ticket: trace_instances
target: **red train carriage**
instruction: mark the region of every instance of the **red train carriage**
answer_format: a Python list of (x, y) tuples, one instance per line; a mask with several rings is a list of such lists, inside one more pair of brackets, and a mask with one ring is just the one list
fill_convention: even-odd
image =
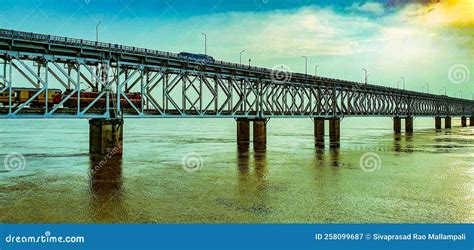
[[(81, 91), (80, 96), (80, 104), (81, 108), (84, 108), (91, 104), (100, 94), (100, 92), (91, 92)], [(126, 93), (127, 98), (138, 108), (142, 107), (141, 106), (142, 97), (140, 93)], [(77, 100), (78, 94), (76, 93), (63, 103), (64, 108), (65, 107), (77, 108)], [(94, 103), (93, 107), (98, 108), (105, 108), (106, 104), (106, 97), (104, 94), (101, 98)], [(126, 108), (132, 108), (129, 102), (121, 95), (120, 103), (121, 107)], [(73, 90), (66, 90), (63, 94), (55, 97), (55, 100), (59, 103), (62, 99), (70, 94)], [(111, 95), (109, 101), (110, 108), (116, 106), (116, 95)]]

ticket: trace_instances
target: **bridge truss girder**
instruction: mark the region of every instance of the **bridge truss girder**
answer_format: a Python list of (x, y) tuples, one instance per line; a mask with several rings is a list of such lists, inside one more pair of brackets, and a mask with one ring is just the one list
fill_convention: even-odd
[[(0, 74), (0, 94), (8, 92), (8, 103), (4, 103), (0, 113), (0, 117), (15, 118), (31, 117), (46, 118), (62, 118), (66, 117), (91, 118), (120, 116), (127, 117), (279, 117), (333, 117), (356, 116), (442, 116), (471, 115), (474, 108), (473, 102), (434, 95), (414, 95), (391, 91), (386, 88), (375, 89), (362, 84), (355, 84), (351, 86), (292, 82), (291, 78), (283, 82), (257, 78), (205, 71), (205, 67), (196, 67), (192, 70), (146, 64), (123, 62), (109, 59), (101, 60), (80, 57), (56, 56), (10, 51), (0, 51), (0, 57), (3, 65)], [(25, 86), (25, 84), (38, 91), (26, 101), (21, 103), (15, 103), (12, 89)], [(68, 104), (72, 96), (85, 91), (96, 91), (100, 93), (89, 105), (82, 105), (80, 94), (76, 105)], [(48, 92), (53, 88), (69, 91), (63, 95), (59, 104), (48, 104)], [(41, 94), (45, 94), (46, 101), (44, 107), (30, 108), (32, 102)], [(131, 101), (127, 93), (140, 93), (141, 99), (139, 103)], [(100, 106), (99, 102), (106, 103)]]

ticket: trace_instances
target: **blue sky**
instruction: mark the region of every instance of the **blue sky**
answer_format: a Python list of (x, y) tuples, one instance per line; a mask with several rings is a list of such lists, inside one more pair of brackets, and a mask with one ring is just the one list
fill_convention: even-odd
[[(293, 71), (304, 72), (304, 55), (309, 57), (309, 73), (314, 73), (314, 66), (320, 64), (317, 72), (321, 75), (358, 81), (364, 80), (361, 68), (369, 69), (369, 83), (394, 87), (401, 76), (407, 78), (407, 89), (421, 91), (425, 82), (430, 84), (432, 92), (437, 92), (446, 85), (449, 94), (460, 96), (461, 91), (469, 98), (474, 90), (474, 45), (474, 21), (472, 15), (474, 8), (474, 0), (463, 0), (435, 3), (424, 3), (394, 0), (390, 2), (366, 1), (254, 0), (229, 1), (225, 0), (169, 0), (165, 1), (135, 0), (75, 0), (71, 1), (45, 0), (33, 1), (3, 0), (0, 12), (0, 27), (5, 28), (95, 40), (95, 25), (100, 21), (100, 41), (110, 42), (174, 52), (187, 51), (201, 53), (205, 50), (201, 32), (208, 33), (208, 52), (217, 59), (238, 62), (240, 50), (246, 49), (242, 60), (248, 63), (248, 59), (252, 58), (252, 64), (271, 68), (283, 63)], [(452, 81), (453, 72), (458, 72), (454, 77), (465, 77), (464, 81)]]

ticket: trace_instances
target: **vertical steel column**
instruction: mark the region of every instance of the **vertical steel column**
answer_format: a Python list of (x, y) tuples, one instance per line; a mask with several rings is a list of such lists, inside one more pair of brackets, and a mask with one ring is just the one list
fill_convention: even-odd
[(470, 120), (469, 118), (470, 122), (470, 126), (474, 126), (474, 115), (471, 115)]
[[(121, 71), (120, 66), (120, 62), (117, 62), (116, 65), (117, 67), (115, 71), (116, 83), (116, 97), (115, 114), (120, 114), (121, 106), (121, 99), (122, 83), (120, 79)], [(128, 78), (128, 71), (129, 70), (125, 69), (125, 91), (127, 90)]]
[(49, 68), (48, 62), (46, 59), (44, 63), (45, 69), (45, 76), (44, 80), (45, 84), (45, 113), (43, 114), (47, 115), (48, 113), (49, 91), (49, 89), (48, 84), (49, 86), (48, 79), (48, 66)]
[(12, 67), (13, 65), (12, 58), (9, 58), (9, 77), (8, 81), (9, 97), (9, 114), (13, 113), (12, 112), (12, 81), (13, 83), (12, 74)]
[(77, 85), (75, 87), (77, 91), (76, 93), (77, 97), (77, 115), (80, 115), (81, 111), (80, 100), (80, 87), (81, 73), (80, 71), (81, 63), (80, 61), (76, 61), (77, 65)]
[(323, 118), (315, 118), (314, 121), (314, 127), (315, 145), (316, 147), (320, 148), (324, 147), (325, 126), (325, 119)]

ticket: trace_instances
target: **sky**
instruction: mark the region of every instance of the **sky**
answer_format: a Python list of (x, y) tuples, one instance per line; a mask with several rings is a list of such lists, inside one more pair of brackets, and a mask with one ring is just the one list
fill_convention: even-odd
[(204, 53), (204, 38), (201, 32), (207, 33), (207, 50), (215, 59), (239, 63), (241, 50), (245, 50), (242, 55), (243, 63), (248, 64), (250, 58), (253, 66), (273, 68), (283, 64), (292, 71), (305, 73), (305, 60), (302, 56), (308, 56), (308, 74), (315, 74), (315, 66), (319, 65), (317, 75), (363, 82), (364, 76), (363, 67), (369, 71), (368, 83), (396, 87), (402, 76), (406, 79), (406, 89), (417, 91), (427, 91), (427, 85), (431, 93), (443, 93), (446, 86), (448, 95), (470, 99), (474, 97), (474, 0), (422, 1), (397, 0), (381, 1), (338, 0), (334, 1), (292, 0), (156, 0), (39, 0), (35, 1), (1, 0), (0, 17), (0, 28), (95, 40), (97, 23), (99, 22), (99, 41), (174, 52)]

